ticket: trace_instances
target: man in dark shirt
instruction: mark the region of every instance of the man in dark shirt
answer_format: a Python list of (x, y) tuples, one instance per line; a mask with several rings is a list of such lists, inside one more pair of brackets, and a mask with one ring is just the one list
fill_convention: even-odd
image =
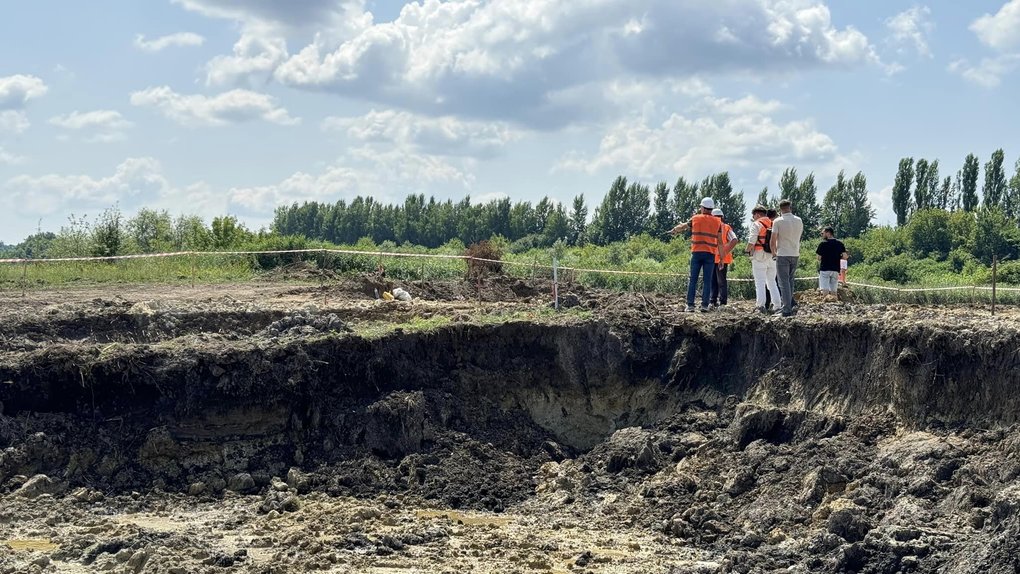
[(822, 233), (823, 239), (816, 250), (819, 262), (819, 287), (822, 292), (825, 301), (836, 301), (840, 268), (840, 260), (848, 257), (844, 243), (834, 238), (834, 230), (830, 227), (825, 227)]

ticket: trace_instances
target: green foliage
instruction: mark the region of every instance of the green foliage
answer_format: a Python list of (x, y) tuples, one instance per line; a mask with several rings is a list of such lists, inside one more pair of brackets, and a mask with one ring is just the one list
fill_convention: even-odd
[(952, 249), (957, 250), (962, 250), (972, 254), (974, 247), (976, 228), (976, 224), (975, 215), (971, 212), (959, 210), (951, 213), (949, 217), (949, 232), (951, 240)]
[(29, 236), (23, 242), (16, 246), (8, 246), (7, 256), (18, 258), (27, 258), (36, 259), (50, 257), (50, 251), (57, 236), (51, 232), (41, 232)]
[(859, 245), (860, 257), (864, 262), (871, 263), (883, 261), (908, 251), (909, 245), (909, 239), (900, 228), (882, 226), (871, 229), (862, 236), (860, 242), (852, 245)]
[(158, 211), (142, 207), (135, 216), (129, 219), (126, 224), (126, 230), (128, 239), (132, 245), (132, 251), (147, 253), (162, 252), (172, 249), (174, 244), (173, 231), (173, 220), (167, 211)]
[(786, 169), (782, 175), (779, 183), (780, 199), (790, 199), (793, 212), (801, 218), (803, 222), (805, 236), (814, 237), (822, 224), (822, 209), (817, 200), (817, 187), (814, 174), (811, 173), (798, 183), (797, 169), (791, 167)]
[(1004, 196), (1006, 191), (1006, 179), (1003, 165), (1004, 161), (1004, 153), (1002, 149), (997, 149), (992, 155), (989, 161), (985, 165), (985, 178), (984, 185), (982, 189), (984, 200), (983, 204), (985, 208), (997, 207), (1002, 208)]
[(1020, 261), (1011, 261), (998, 265), (997, 271), (997, 281), (1013, 285), (1020, 285)]
[(71, 213), (68, 218), (68, 224), (62, 227), (48, 250), (47, 257), (83, 257), (91, 255), (91, 227), (86, 216), (78, 217)]
[(654, 201), (653, 207), (654, 211), (648, 231), (654, 235), (660, 235), (670, 230), (676, 223), (676, 216), (672, 209), (670, 198), (670, 186), (664, 181), (657, 183), (653, 191)]
[(960, 175), (961, 187), (961, 202), (962, 208), (966, 211), (972, 211), (976, 210), (978, 205), (977, 186), (977, 180), (979, 172), (979, 159), (973, 154), (969, 154), (966, 158)]
[(747, 213), (747, 208), (742, 193), (734, 193), (728, 173), (723, 172), (706, 178), (701, 184), (702, 192), (707, 196), (714, 197), (717, 207), (722, 210), (727, 221), (737, 236), (743, 236), (746, 232), (745, 221)]
[(868, 229), (875, 214), (868, 198), (867, 187), (867, 181), (863, 173), (859, 172), (850, 180), (846, 180), (844, 172), (840, 171), (836, 182), (827, 193), (823, 201), (821, 225), (833, 227), (836, 237), (841, 238), (853, 238), (858, 237)]
[(700, 201), (699, 185), (695, 183), (688, 183), (685, 178), (681, 176), (674, 185), (672, 199), (672, 208), (678, 222), (687, 220), (698, 212)]
[(92, 227), (91, 242), (91, 255), (99, 257), (114, 256), (120, 254), (124, 238), (122, 215), (119, 209), (115, 206), (104, 210)]
[(980, 208), (977, 213), (975, 237), (975, 248), (974, 255), (987, 265), (992, 263), (993, 257), (997, 257), (999, 260), (1016, 259), (1020, 250), (1020, 233), (1015, 222), (1006, 217), (1000, 208)]
[(583, 193), (573, 199), (572, 207), (568, 222), (569, 233), (570, 233), (568, 240), (571, 245), (583, 245), (586, 240), (586, 234), (588, 210)]
[(940, 260), (945, 260), (953, 246), (950, 223), (951, 215), (942, 209), (928, 209), (917, 210), (912, 216), (906, 228), (912, 250), (917, 254), (925, 257), (930, 256)]
[(1009, 182), (1003, 202), (1003, 209), (1007, 217), (1014, 219), (1020, 219), (1020, 158), (1015, 162), (1015, 172)]
[(619, 176), (614, 182), (600, 205), (596, 210), (591, 227), (592, 238), (601, 243), (610, 243), (623, 240), (645, 230), (649, 216), (649, 187), (634, 182), (629, 184), (625, 177)]
[(251, 241), (253, 234), (233, 216), (229, 216), (216, 217), (212, 220), (211, 233), (212, 247), (216, 249), (233, 249), (242, 244)]
[(900, 162), (893, 186), (892, 195), (893, 210), (897, 217), (897, 226), (902, 226), (906, 224), (909, 218), (911, 211), (911, 205), (910, 188), (913, 177), (913, 158), (902, 158)]
[(895, 256), (882, 260), (873, 267), (872, 273), (879, 278), (885, 281), (894, 282), (902, 284), (908, 283), (911, 277), (910, 268), (915, 259), (905, 254), (900, 254)]
[(188, 216), (182, 215), (174, 220), (171, 238), (172, 248), (177, 251), (202, 250), (207, 250), (211, 248), (213, 243), (211, 231), (206, 226), (201, 218), (197, 216)]

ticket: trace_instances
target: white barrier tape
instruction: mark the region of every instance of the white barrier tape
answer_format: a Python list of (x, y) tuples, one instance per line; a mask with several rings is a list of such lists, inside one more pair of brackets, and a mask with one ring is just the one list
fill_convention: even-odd
[(189, 255), (196, 252), (174, 252), (170, 253), (141, 254), (95, 257), (74, 257), (56, 258), (34, 259), (17, 258), (13, 259), (0, 259), (0, 264), (13, 263), (36, 263), (59, 262), (71, 262), (104, 261), (149, 258), (169, 257), (176, 256)]

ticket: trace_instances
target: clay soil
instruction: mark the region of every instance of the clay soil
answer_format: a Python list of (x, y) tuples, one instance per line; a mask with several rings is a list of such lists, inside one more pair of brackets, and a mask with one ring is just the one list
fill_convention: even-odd
[(707, 314), (684, 314), (677, 296), (563, 289), (563, 311), (549, 309), (549, 285), (496, 277), (477, 283), (403, 283), (414, 301), (376, 301), (372, 294), (395, 286), (381, 277), (361, 277), (308, 285), (281, 281), (198, 287), (139, 286), (0, 293), (0, 572), (220, 573), (347, 572), (399, 573), (512, 572), (683, 573), (690, 572), (1020, 572), (1020, 311), (1004, 308), (993, 319), (986, 308), (824, 303), (805, 296), (797, 317), (762, 316), (742, 301)]

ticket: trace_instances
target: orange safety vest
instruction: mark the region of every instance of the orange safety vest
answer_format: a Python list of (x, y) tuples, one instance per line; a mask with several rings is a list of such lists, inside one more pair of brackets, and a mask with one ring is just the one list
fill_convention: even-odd
[[(717, 252), (715, 259), (717, 264), (732, 264), (733, 262), (732, 250), (727, 252), (725, 256), (720, 263), (720, 257)], [(723, 226), (723, 232), (724, 246), (728, 239), (729, 235), (733, 228), (729, 225), (724, 223)]]
[(719, 219), (711, 215), (697, 214), (691, 220), (691, 252), (707, 252), (717, 255), (718, 247), (718, 238), (722, 225)]
[(763, 216), (756, 221), (760, 225), (759, 232), (754, 248), (756, 250), (763, 250), (766, 243), (766, 237), (767, 231), (771, 229), (773, 225), (772, 220), (767, 217)]

